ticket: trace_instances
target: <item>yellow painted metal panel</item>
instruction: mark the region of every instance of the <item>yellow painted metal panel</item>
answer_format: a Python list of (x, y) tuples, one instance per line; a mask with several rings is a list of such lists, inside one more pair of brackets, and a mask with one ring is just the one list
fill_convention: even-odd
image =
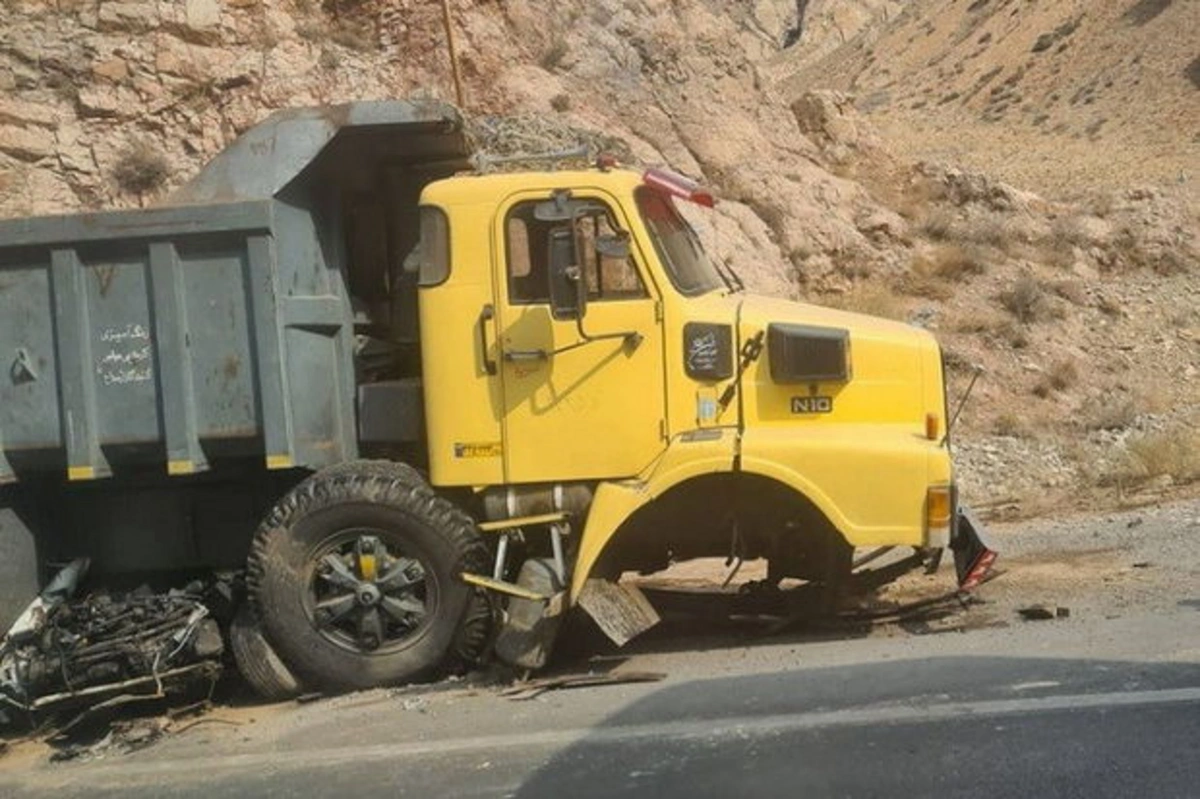
[[(522, 202), (549, 199), (548, 190), (516, 192), (499, 208), (493, 228), (493, 250), (502, 254), (497, 270), (500, 366), (504, 391), (503, 417), (505, 478), (508, 483), (615, 478), (636, 475), (663, 450), (664, 380), (662, 328), (656, 319), (655, 290), (643, 265), (639, 265), (643, 283), (649, 284), (647, 297), (589, 302), (583, 327), (592, 336), (630, 332), (641, 337), (634, 347), (622, 337), (583, 342), (576, 321), (554, 319), (548, 303), (514, 304), (508, 293), (504, 222), (510, 209)], [(575, 187), (572, 197), (602, 200), (612, 209), (623, 229), (629, 228), (619, 201), (609, 193)], [(550, 354), (543, 358), (515, 357), (540, 350)]]
[[(478, 195), (461, 204), (441, 204), (449, 219), (451, 269), (448, 279), (441, 285), (419, 289), (423, 383), (431, 483), (440, 486), (483, 486), (503, 483), (503, 452), (501, 426), (502, 398), (499, 376), (488, 373), (487, 363), (496, 362), (496, 326), (492, 269), (493, 257), (488, 233), (495, 207), (494, 202), (481, 204)], [(440, 201), (435, 189), (422, 202)], [(446, 202), (467, 200), (454, 194)]]
[(96, 471), (94, 467), (88, 466), (73, 466), (68, 468), (68, 480), (75, 481), (91, 480), (96, 478)]

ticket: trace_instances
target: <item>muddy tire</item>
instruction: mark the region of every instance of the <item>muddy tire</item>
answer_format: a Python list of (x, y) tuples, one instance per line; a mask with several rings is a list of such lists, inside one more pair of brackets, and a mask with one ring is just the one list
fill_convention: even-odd
[(451, 659), (469, 655), (478, 638), (478, 624), (470, 615), (478, 600), (473, 589), (458, 578), (462, 571), (487, 571), (488, 553), (471, 518), (437, 494), (410, 467), (384, 462), (360, 462), (336, 466), (307, 478), (280, 501), (256, 533), (248, 565), (249, 596), (267, 639), (306, 688), (339, 692), (430, 678)]
[(249, 606), (243, 605), (235, 616), (230, 626), (230, 645), (235, 661), (240, 673), (257, 695), (270, 701), (280, 701), (297, 696), (300, 692), (299, 682), (264, 637), (259, 623)]
[(492, 643), (496, 612), (492, 602), (486, 592), (476, 588), (469, 603), (468, 608), (457, 630), (443, 669), (450, 674), (464, 674), (485, 662)]

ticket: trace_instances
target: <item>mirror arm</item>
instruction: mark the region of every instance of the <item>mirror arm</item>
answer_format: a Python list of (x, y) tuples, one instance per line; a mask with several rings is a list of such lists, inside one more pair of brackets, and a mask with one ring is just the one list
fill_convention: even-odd
[(510, 362), (537, 361), (546, 361), (553, 357), (585, 346), (595, 342), (620, 338), (624, 340), (625, 348), (632, 353), (641, 343), (644, 339), (643, 334), (636, 332), (622, 332), (592, 336), (583, 331), (581, 324), (577, 324), (577, 328), (581, 337), (580, 341), (549, 351), (544, 349), (524, 350), (505, 350), (503, 356), (504, 360)]
[(578, 334), (582, 340), (580, 344), (596, 341), (609, 340), (619, 338), (624, 339), (625, 345), (630, 352), (634, 351), (640, 344), (644, 337), (638, 331), (619, 332), (597, 335), (593, 336), (584, 330), (582, 316), (576, 316), (576, 325)]

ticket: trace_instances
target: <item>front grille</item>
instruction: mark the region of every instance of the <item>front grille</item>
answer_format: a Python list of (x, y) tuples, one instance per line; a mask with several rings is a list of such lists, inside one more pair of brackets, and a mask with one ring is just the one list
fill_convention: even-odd
[(849, 331), (844, 329), (777, 323), (768, 326), (768, 348), (771, 379), (777, 383), (845, 382), (850, 378)]

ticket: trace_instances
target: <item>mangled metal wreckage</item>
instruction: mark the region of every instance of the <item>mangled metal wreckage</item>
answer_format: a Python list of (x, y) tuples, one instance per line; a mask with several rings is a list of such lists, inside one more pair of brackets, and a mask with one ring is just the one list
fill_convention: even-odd
[(224, 642), (217, 622), (203, 600), (208, 596), (229, 595), (228, 586), (197, 581), (181, 589), (158, 594), (144, 588), (121, 594), (101, 592), (75, 597), (88, 569), (88, 560), (79, 558), (64, 567), (14, 623), (0, 643), (0, 713), (11, 723), (36, 722), (70, 712), (82, 712), (148, 698), (166, 697), (196, 690), (211, 690), (221, 673)]

